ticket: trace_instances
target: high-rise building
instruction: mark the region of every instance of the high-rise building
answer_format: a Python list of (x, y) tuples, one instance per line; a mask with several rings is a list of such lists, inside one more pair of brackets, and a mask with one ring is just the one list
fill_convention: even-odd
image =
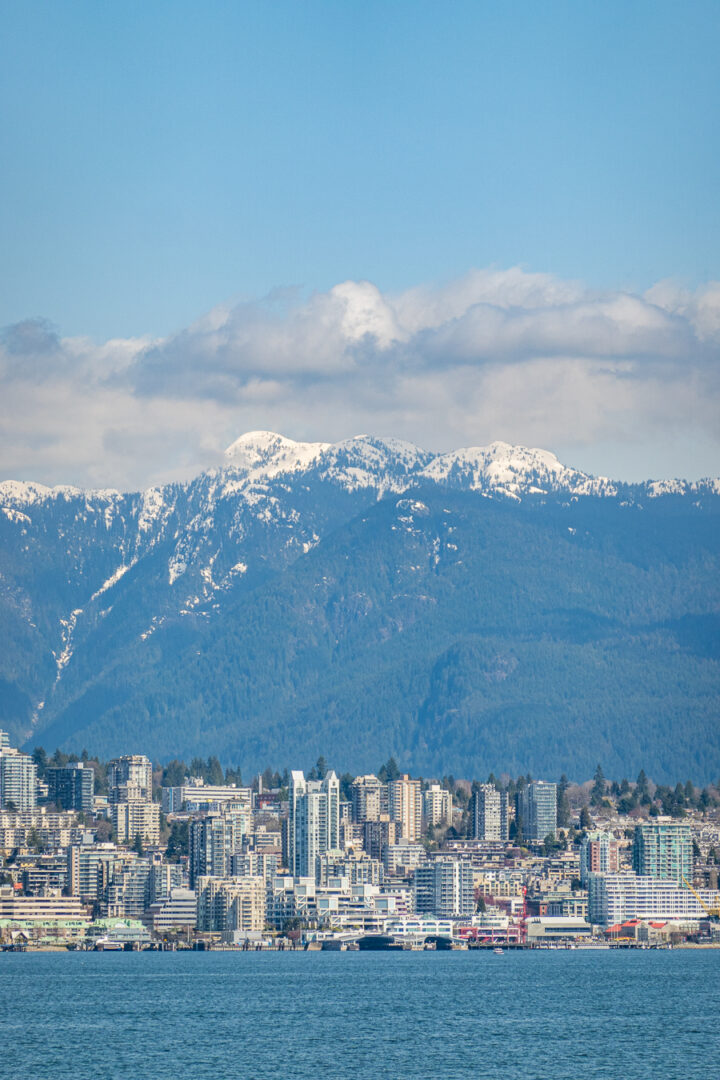
[(461, 860), (440, 858), (426, 864), (417, 866), (414, 872), (413, 888), (414, 892), (415, 910), (417, 914), (433, 914), (441, 918), (455, 918), (471, 916), (475, 911), (472, 868), (470, 864)]
[(422, 794), (423, 814), (424, 827), (451, 826), (453, 822), (453, 806), (451, 793), (436, 783), (432, 783)]
[(384, 784), (374, 775), (358, 776), (352, 784), (352, 813), (353, 821), (357, 823), (379, 820), (381, 812), (381, 795)]
[(473, 839), (503, 841), (508, 841), (508, 801), (507, 792), (498, 790), (493, 784), (481, 784), (473, 794), (470, 803), (470, 819)]
[(116, 862), (121, 859), (121, 854), (115, 844), (73, 845), (67, 848), (67, 880), (72, 894), (79, 896), (86, 901), (97, 901), (104, 895), (113, 873)]
[(681, 886), (684, 879), (692, 882), (693, 866), (692, 833), (689, 826), (678, 824), (643, 824), (637, 826), (634, 833), (633, 854), (633, 869), (638, 875), (677, 881)]
[(125, 755), (111, 761), (108, 766), (109, 803), (132, 802), (136, 801), (147, 802), (152, 801), (152, 764), (145, 755)]
[(93, 809), (95, 775), (93, 767), (81, 761), (64, 767), (50, 767), (46, 769), (45, 780), (48, 786), (48, 801), (63, 810), (74, 810), (91, 813)]
[(400, 828), (400, 837), (412, 841), (418, 840), (422, 833), (422, 800), (421, 781), (417, 779), (411, 779), (406, 773), (400, 777), (388, 783), (388, 791), (389, 813), (390, 819), (398, 823)]
[(580, 881), (586, 887), (589, 873), (600, 873), (617, 874), (619, 869), (619, 843), (610, 833), (594, 832), (588, 834), (582, 841), (580, 849)]
[(189, 830), (189, 863), (190, 885), (194, 888), (199, 877), (204, 876), (223, 878), (231, 876), (232, 856), (242, 851), (244, 841), (251, 831), (250, 809), (232, 810), (222, 815), (214, 815), (191, 822)]
[(371, 858), (381, 860), (386, 846), (390, 844), (395, 844), (398, 838), (398, 826), (396, 822), (390, 821), (389, 815), (383, 814), (378, 821), (367, 821), (364, 826), (364, 849)]
[(37, 769), (32, 757), (10, 747), (6, 733), (2, 732), (0, 742), (0, 807), (20, 812), (34, 809), (37, 805)]
[(202, 932), (263, 931), (265, 924), (266, 900), (266, 883), (262, 877), (236, 877), (223, 880), (202, 876), (197, 880), (197, 928)]
[(517, 817), (518, 829), (522, 831), (522, 839), (535, 842), (542, 842), (548, 835), (554, 838), (557, 827), (557, 784), (544, 781), (532, 781), (518, 791), (517, 798)]
[(289, 801), (289, 848), (288, 857), (290, 873), (295, 877), (316, 877), (316, 856), (339, 849), (339, 780), (332, 770), (321, 780), (314, 781), (306, 780), (302, 771), (291, 771)]
[(139, 836), (141, 841), (146, 844), (155, 845), (159, 843), (160, 829), (160, 806), (156, 803), (140, 801), (116, 802), (110, 808), (112, 825), (116, 841), (120, 844), (132, 844)]

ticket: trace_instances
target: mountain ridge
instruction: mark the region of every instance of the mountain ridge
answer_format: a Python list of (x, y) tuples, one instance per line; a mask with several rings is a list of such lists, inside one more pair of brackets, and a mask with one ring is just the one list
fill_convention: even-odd
[[(498, 716), (543, 715), (526, 745), (538, 768), (557, 739), (549, 714), (572, 693), (562, 680), (586, 683), (592, 709), (582, 696), (574, 706), (585, 719), (588, 758), (617, 755), (619, 732), (598, 741), (591, 716), (607, 714), (606, 691), (583, 673), (580, 656), (607, 667), (608, 641), (621, 642), (640, 670), (648, 664), (667, 701), (674, 700), (678, 726), (689, 723), (673, 687), (697, 667), (698, 688), (688, 687), (688, 710), (706, 718), (717, 705), (718, 675), (713, 622), (719, 610), (717, 533), (720, 481), (652, 481), (630, 485), (567, 468), (552, 453), (502, 443), (435, 455), (400, 440), (360, 436), (337, 443), (299, 443), (271, 432), (247, 432), (227, 448), (224, 464), (187, 481), (129, 493), (0, 482), (0, 611), (3, 615), (0, 714), (15, 738), (41, 742), (45, 733), (72, 746), (81, 733), (100, 751), (123, 750), (141, 714), (146, 748), (159, 756), (202, 749), (201, 712), (216, 733), (212, 752), (263, 759), (263, 737), (290, 746), (306, 700), (315, 700), (319, 726), (338, 716), (329, 744), (341, 751), (358, 684), (367, 685), (376, 715), (388, 711), (396, 750), (418, 764), (457, 771), (463, 739), (477, 761), (499, 738), (457, 717), (467, 708), (486, 716), (492, 698)], [(468, 695), (438, 720), (447, 672), (458, 665)], [(223, 692), (217, 700), (211, 670), (201, 665), (195, 685), (184, 677), (197, 656), (216, 655)], [(231, 643), (258, 658), (252, 671), (226, 655)], [(544, 654), (557, 679), (527, 679)], [(420, 728), (446, 724), (447, 743), (438, 747)], [(309, 652), (297, 646), (313, 622), (323, 630)], [(359, 767), (370, 767), (368, 744), (356, 739)], [(567, 639), (567, 655), (576, 656), (571, 677), (561, 647), (547, 644)], [(362, 656), (375, 656), (377, 679), (364, 670)], [(383, 524), (379, 541), (367, 532), (365, 520)], [(625, 694), (635, 693), (628, 673), (617, 678)], [(237, 630), (243, 620), (256, 629), (256, 641)], [(382, 732), (371, 714), (362, 721), (381, 740)], [(447, 531), (454, 514), (463, 524), (457, 538)], [(479, 660), (491, 640), (496, 660)], [(486, 606), (493, 623), (474, 625)], [(186, 688), (182, 700), (173, 691), (172, 680)], [(542, 683), (546, 705), (534, 700)], [(380, 677), (388, 655), (395, 665)], [(616, 653), (617, 672), (628, 666)], [(485, 535), (487, 555), (476, 545)], [(276, 734), (280, 716), (286, 739)], [(308, 741), (298, 728), (298, 747)]]

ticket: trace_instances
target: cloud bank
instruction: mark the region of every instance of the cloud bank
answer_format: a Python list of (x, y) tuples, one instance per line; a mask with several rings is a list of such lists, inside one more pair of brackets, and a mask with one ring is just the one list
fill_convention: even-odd
[(630, 480), (669, 472), (694, 476), (720, 473), (720, 282), (690, 292), (663, 281), (641, 295), (626, 292), (592, 293), (579, 283), (513, 268), (477, 270), (443, 286), (420, 286), (395, 295), (384, 294), (370, 282), (344, 282), (321, 294), (280, 289), (262, 300), (219, 306), (180, 332), (162, 340), (124, 339), (97, 344), (85, 338), (63, 338), (40, 318), (21, 322), (0, 332), (0, 477), (130, 489), (187, 476), (218, 461), (221, 449), (246, 429), (270, 428), (296, 438), (334, 441), (361, 432), (402, 437), (436, 451), (500, 440), (552, 449), (568, 463)]

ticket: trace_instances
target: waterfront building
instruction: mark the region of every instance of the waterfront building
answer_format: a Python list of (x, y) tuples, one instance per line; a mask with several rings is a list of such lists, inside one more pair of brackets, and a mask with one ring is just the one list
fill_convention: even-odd
[(395, 938), (411, 938), (442, 937), (451, 938), (453, 934), (453, 919), (434, 917), (430, 915), (407, 915), (393, 918), (386, 923), (385, 932)]
[(583, 886), (587, 885), (589, 873), (601, 873), (616, 874), (619, 870), (619, 843), (611, 834), (598, 831), (588, 834), (583, 840), (580, 847), (580, 879)]
[(425, 864), (419, 865), (415, 868), (413, 885), (415, 910), (417, 914), (432, 914), (439, 918), (460, 918), (472, 916), (475, 910), (472, 869), (469, 863), (456, 859), (439, 858)]
[(262, 931), (265, 926), (266, 900), (266, 888), (264, 880), (258, 877), (235, 877), (222, 880), (202, 875), (197, 882), (197, 928), (202, 932), (251, 931)]
[(332, 770), (321, 780), (314, 781), (306, 780), (302, 771), (293, 771), (290, 778), (288, 827), (289, 833), (289, 869), (294, 877), (314, 877), (317, 856), (339, 849), (339, 780)]
[(639, 824), (635, 830), (633, 848), (633, 870), (639, 875), (674, 881), (682, 885), (684, 879), (691, 882), (693, 873), (693, 856), (691, 828), (687, 825), (675, 824)]
[(0, 919), (13, 919), (22, 921), (47, 920), (81, 920), (89, 922), (87, 909), (78, 896), (64, 896), (59, 889), (42, 896), (18, 896), (11, 887), (1, 886), (0, 891)]
[(388, 783), (388, 806), (390, 819), (398, 823), (400, 830), (400, 837), (411, 842), (420, 839), (422, 832), (422, 798), (421, 781), (417, 779), (411, 779), (406, 773), (400, 777)]
[(476, 840), (504, 842), (508, 840), (508, 799), (507, 792), (498, 790), (493, 784), (480, 784), (472, 795), (470, 803), (470, 817), (472, 836)]
[(582, 917), (565, 917), (554, 916), (550, 917), (529, 917), (526, 922), (527, 940), (530, 944), (542, 941), (552, 941), (573, 940), (592, 937), (592, 924)]
[(108, 918), (141, 918), (148, 904), (149, 883), (152, 867), (151, 858), (137, 857), (130, 858), (126, 856), (115, 864), (112, 878), (107, 888), (106, 907)]
[(65, 945), (79, 942), (84, 938), (90, 924), (88, 910), (76, 896), (63, 896), (59, 890), (48, 892), (41, 896), (16, 896), (12, 887), (0, 887), (0, 942), (11, 944), (16, 942), (20, 935), (29, 940), (44, 943)]
[(112, 875), (115, 864), (121, 857), (121, 853), (115, 845), (110, 843), (101, 844), (77, 844), (67, 848), (67, 880), (71, 893), (80, 897), (86, 902), (95, 902), (103, 897)]
[(557, 784), (545, 781), (532, 781), (517, 792), (517, 809), (518, 829), (522, 831), (523, 840), (534, 842), (541, 842), (548, 836), (555, 837), (557, 826)]
[(195, 891), (184, 887), (173, 887), (168, 895), (150, 904), (147, 913), (146, 920), (152, 927), (154, 933), (160, 935), (173, 931), (195, 928), (197, 920), (197, 899)]
[(93, 813), (95, 781), (95, 771), (88, 763), (78, 762), (64, 767), (47, 767), (44, 778), (48, 787), (47, 800), (62, 810), (73, 810), (88, 813)]
[[(630, 872), (621, 874), (590, 874), (588, 880), (588, 917), (593, 924), (608, 926), (634, 919), (649, 921), (676, 920), (701, 920), (707, 918), (706, 913), (692, 892), (687, 888), (679, 886), (675, 881), (651, 876), (642, 876)], [(720, 906), (720, 892), (708, 890), (698, 890), (699, 894), (709, 907)]]
[(422, 794), (423, 820), (424, 828), (443, 826), (451, 826), (453, 822), (453, 805), (451, 793), (436, 783), (432, 783)]

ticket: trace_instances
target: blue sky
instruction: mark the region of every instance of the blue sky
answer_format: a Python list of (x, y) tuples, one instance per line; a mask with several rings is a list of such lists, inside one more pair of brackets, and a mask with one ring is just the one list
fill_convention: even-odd
[[(513, 268), (582, 284), (588, 294), (621, 293), (640, 296), (666, 278), (693, 294), (720, 277), (720, 8), (717, 3), (575, 2), (517, 3), (333, 2), (36, 2), (3, 5), (0, 69), (2, 168), (0, 172), (0, 326), (38, 317), (49, 321), (61, 338), (122, 339), (177, 336), (208, 311), (295, 285), (304, 301), (345, 281), (371, 281), (384, 296), (458, 280), (475, 268)], [(558, 425), (544, 439), (597, 472), (627, 458), (611, 451), (624, 420), (617, 417), (588, 441)], [(677, 453), (692, 435), (696, 449), (678, 461), (678, 471), (712, 472), (718, 431), (695, 423), (690, 406), (678, 426)], [(635, 437), (637, 469), (670, 467), (673, 443), (657, 439), (639, 415)], [(450, 445), (473, 435), (466, 422), (457, 433), (419, 414), (398, 433)], [(47, 469), (39, 458), (12, 452), (1, 457), (5, 469)], [(233, 434), (253, 413), (246, 402), (212, 429)], [(320, 417), (295, 422), (291, 434), (327, 437)], [(294, 417), (262, 405), (255, 427)], [(483, 420), (476, 441), (506, 436)], [(0, 440), (0, 452), (20, 437), (16, 426)]]

